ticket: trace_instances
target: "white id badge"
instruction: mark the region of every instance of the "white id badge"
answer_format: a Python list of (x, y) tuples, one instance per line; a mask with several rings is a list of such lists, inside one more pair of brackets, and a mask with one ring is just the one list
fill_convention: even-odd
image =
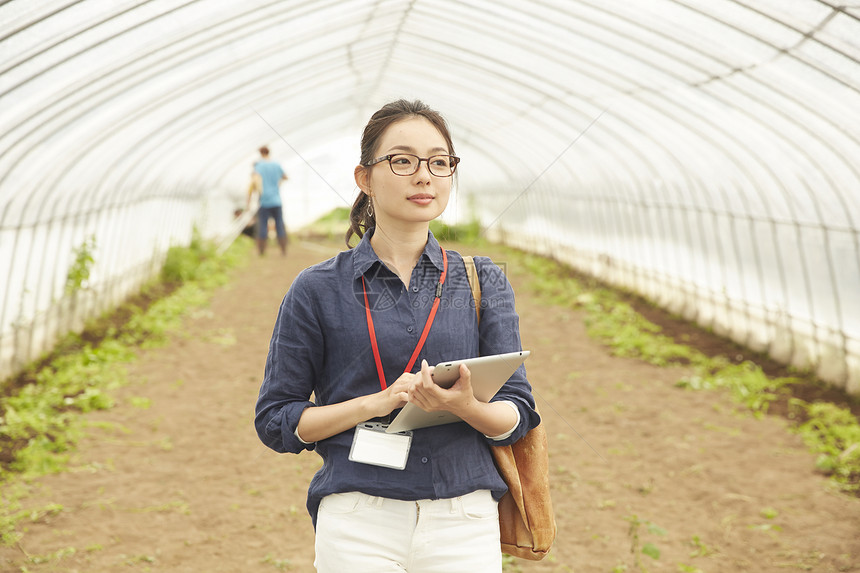
[(374, 422), (365, 422), (356, 426), (353, 442), (348, 459), (355, 462), (391, 468), (401, 470), (405, 469), (412, 439), (412, 432), (386, 433), (387, 425)]

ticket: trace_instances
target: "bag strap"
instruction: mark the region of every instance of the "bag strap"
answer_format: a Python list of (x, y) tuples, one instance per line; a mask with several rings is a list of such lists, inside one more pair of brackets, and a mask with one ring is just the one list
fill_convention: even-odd
[(481, 288), (475, 263), (472, 256), (463, 256), (464, 265), (465, 264), (467, 279), (469, 283), (473, 299), (475, 303), (475, 308), (478, 324), (480, 324), (481, 316), (480, 310), (481, 304)]

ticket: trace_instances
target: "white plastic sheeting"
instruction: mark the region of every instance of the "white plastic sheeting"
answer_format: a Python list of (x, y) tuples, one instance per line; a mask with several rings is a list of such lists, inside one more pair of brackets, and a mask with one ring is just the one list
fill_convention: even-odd
[[(401, 97), (422, 99), (448, 117), (461, 158), (458, 195), (447, 216), (460, 221), (479, 218), (489, 236), (563, 259), (606, 280), (638, 291), (679, 313), (784, 361), (812, 368), (836, 384), (860, 393), (860, 6), (816, 0), (411, 0), (348, 1), (104, 0), (13, 0), (0, 3), (0, 277), (0, 374), (7, 374), (50, 347), (56, 336), (125, 297), (150, 275), (169, 244), (188, 242), (194, 225), (211, 237), (230, 234), (233, 207), (241, 206), (255, 148), (266, 142), (292, 177), (285, 187), (288, 224), (294, 227), (334, 206), (348, 206), (356, 194), (350, 175), (358, 157), (358, 136), (369, 115), (384, 102)], [(77, 247), (95, 236), (95, 263), (86, 288), (66, 295), (63, 286)]]

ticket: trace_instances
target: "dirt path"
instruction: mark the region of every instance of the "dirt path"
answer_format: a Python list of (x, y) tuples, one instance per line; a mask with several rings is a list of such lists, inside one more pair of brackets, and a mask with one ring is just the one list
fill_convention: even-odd
[[(860, 500), (833, 493), (824, 478), (814, 472), (814, 458), (779, 418), (756, 419), (736, 409), (726, 396), (712, 392), (686, 392), (673, 386), (683, 371), (614, 357), (587, 337), (579, 312), (541, 304), (527, 295), (522, 269), (506, 266), (517, 293), (524, 347), (535, 351), (527, 366), (550, 437), (551, 476), (559, 533), (552, 555), (540, 563), (517, 561), (506, 570), (529, 572), (588, 572), (639, 571), (630, 544), (652, 544), (661, 553), (658, 560), (636, 551), (648, 571), (733, 572), (860, 571)], [(73, 459), (73, 471), (37, 479), (28, 507), (59, 503), (64, 510), (30, 525), (18, 547), (0, 547), (0, 571), (158, 571), (193, 572), (312, 571), (313, 531), (304, 506), (307, 484), (319, 464), (317, 455), (281, 456), (265, 448), (256, 438), (251, 419), (277, 306), (297, 271), (336, 252), (338, 246), (296, 243), (285, 260), (275, 254), (249, 262), (228, 286), (217, 292), (209, 308), (189, 318), (184, 332), (168, 347), (147, 351), (130, 368), (130, 384), (116, 392), (118, 407), (87, 416), (93, 427)]]

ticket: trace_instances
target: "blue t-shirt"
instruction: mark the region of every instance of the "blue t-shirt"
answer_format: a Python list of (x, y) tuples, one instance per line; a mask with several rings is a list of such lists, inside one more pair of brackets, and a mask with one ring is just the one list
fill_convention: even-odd
[(259, 160), (254, 167), (255, 172), (261, 176), (262, 184), (262, 191), (260, 199), (260, 207), (277, 207), (282, 205), (279, 189), (279, 185), (284, 173), (280, 165), (276, 162), (269, 160)]
[[(449, 498), (488, 488), (498, 500), (507, 489), (494, 464), (489, 446), (513, 443), (539, 422), (524, 365), (520, 366), (492, 400), (510, 400), (520, 411), (521, 423), (509, 438), (495, 442), (462, 422), (415, 430), (405, 470), (398, 470), (352, 462), (348, 459), (354, 428), (311, 445), (300, 442), (294, 433), (305, 407), (337, 403), (381, 390), (367, 328), (362, 277), (365, 283), (386, 381), (393, 382), (401, 373), (419, 339), (431, 307), (443, 265), (440, 246), (431, 232), (424, 252), (412, 272), (409, 288), (380, 261), (370, 244), (370, 232), (354, 248), (305, 270), (296, 278), (282, 302), (272, 338), (256, 410), (256, 429), (263, 443), (278, 452), (316, 451), (325, 462), (310, 484), (307, 507), (315, 524), (319, 501), (328, 494), (353, 491), (401, 500)], [(482, 319), (479, 327), (462, 257), (454, 251), (447, 251), (449, 267), (438, 311), (413, 371), (417, 371), (423, 358), (433, 365), (446, 360), (522, 350), (513, 291), (501, 269), (485, 256), (474, 258), (482, 289)]]

